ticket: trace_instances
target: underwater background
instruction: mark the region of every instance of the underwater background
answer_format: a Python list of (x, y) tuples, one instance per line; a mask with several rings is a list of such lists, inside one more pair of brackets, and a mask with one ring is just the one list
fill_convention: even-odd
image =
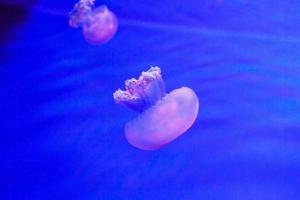
[[(85, 41), (80, 30), (68, 28), (68, 13), (77, 1), (25, 0), (2, 0), (0, 6), (1, 37), (0, 60), (0, 94), (1, 130), (0, 199), (7, 200), (31, 199), (114, 200), (130, 199), (137, 200), (171, 199), (240, 200), (300, 200), (300, 4), (299, 0), (158, 0), (96, 1), (96, 5), (104, 4), (115, 13), (119, 20), (119, 28), (114, 38), (106, 44), (99, 46), (92, 46)], [(188, 131), (173, 142), (158, 151), (143, 151), (130, 146), (124, 136), (124, 124), (139, 114), (115, 104), (111, 94), (117, 89), (122, 88), (125, 80), (147, 70), (151, 66), (160, 66), (166, 85), (167, 92), (182, 86), (190, 87), (196, 92), (200, 103), (199, 113), (195, 123)]]

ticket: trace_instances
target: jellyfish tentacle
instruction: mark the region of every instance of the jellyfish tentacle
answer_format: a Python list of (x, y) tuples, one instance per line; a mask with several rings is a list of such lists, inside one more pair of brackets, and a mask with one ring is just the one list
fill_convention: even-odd
[(125, 91), (117, 90), (114, 94), (114, 98), (116, 103), (122, 104), (131, 109), (139, 111), (143, 111), (152, 106), (158, 101), (162, 99), (165, 95), (165, 90), (164, 83), (161, 77), (161, 72), (159, 68), (152, 67), (147, 71), (142, 73), (138, 80), (133, 78), (125, 81)]
[(92, 7), (94, 6), (95, 0), (81, 0), (77, 3), (76, 3), (73, 9), (69, 14), (70, 16), (69, 25), (74, 28), (77, 28), (83, 25), (84, 23), (88, 18), (87, 16), (91, 13)]
[(144, 98), (145, 94), (145, 93), (142, 87), (139, 83), (139, 81), (133, 78), (131, 79), (129, 79), (125, 81), (125, 87), (128, 92), (139, 97), (140, 98)]
[(154, 104), (164, 96), (165, 96), (165, 90), (164, 83), (161, 77), (161, 73), (160, 68), (156, 67), (152, 67), (146, 72), (142, 72), (142, 74), (139, 79), (142, 83), (143, 84), (146, 96), (145, 95), (146, 100), (150, 106), (154, 105)]
[(141, 85), (139, 81), (133, 78), (125, 81), (125, 85), (126, 91), (127, 91), (131, 94), (133, 99), (139, 99), (142, 105), (140, 105), (144, 108), (142, 110), (150, 106), (148, 102), (146, 101), (145, 97), (146, 95), (142, 85)]
[(156, 66), (157, 67), (151, 67), (149, 71), (155, 75), (157, 80), (157, 82), (159, 86), (161, 93), (161, 98), (165, 96), (166, 92), (165, 91), (165, 85), (161, 75), (161, 70), (160, 68)]
[(113, 95), (113, 97), (116, 103), (121, 104), (133, 110), (140, 112), (144, 110), (145, 108), (145, 104), (143, 100), (144, 99), (139, 98), (135, 96), (134, 96), (127, 91), (123, 91), (119, 89)]
[(161, 95), (159, 87), (155, 80), (155, 77), (151, 76), (152, 75), (144, 72), (142, 74), (143, 87), (145, 92), (145, 100), (149, 106), (154, 105), (157, 100), (161, 99)]

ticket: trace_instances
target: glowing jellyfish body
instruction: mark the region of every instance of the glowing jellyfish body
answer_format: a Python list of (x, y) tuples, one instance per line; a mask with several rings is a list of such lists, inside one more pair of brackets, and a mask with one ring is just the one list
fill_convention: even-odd
[(116, 17), (105, 5), (98, 7), (94, 8), (94, 0), (80, 0), (74, 7), (70, 14), (70, 18), (69, 23), (70, 27), (74, 28), (83, 27), (83, 35), (87, 42), (97, 45), (105, 43), (109, 41), (115, 34), (117, 30), (118, 26), (118, 21)]
[(165, 89), (161, 74), (160, 68), (156, 67), (151, 67), (147, 72), (143, 72), (139, 79), (130, 79), (125, 81), (126, 91), (118, 90), (113, 95), (116, 103), (122, 104), (134, 110), (142, 112), (139, 116), (126, 124), (125, 129), (125, 135), (129, 143), (138, 148), (146, 150), (153, 150), (158, 149), (172, 141), (188, 130), (192, 125), (197, 117), (199, 106), (198, 98), (192, 89), (185, 87), (174, 90), (168, 94), (165, 94)]

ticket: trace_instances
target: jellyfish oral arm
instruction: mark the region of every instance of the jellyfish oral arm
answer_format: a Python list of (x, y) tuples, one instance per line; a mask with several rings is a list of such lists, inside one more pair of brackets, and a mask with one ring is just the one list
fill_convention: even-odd
[(69, 26), (73, 28), (77, 28), (81, 26), (84, 22), (84, 21), (88, 15), (91, 11), (93, 6), (94, 6), (95, 0), (81, 0), (77, 3), (76, 3), (72, 11), (69, 13), (70, 17), (69, 22)]
[[(118, 90), (113, 94), (116, 103), (124, 105), (129, 108), (138, 111), (143, 111), (147, 109), (152, 106), (165, 95), (165, 88), (164, 83), (161, 76), (161, 71), (159, 67), (152, 67), (147, 71), (142, 73), (138, 80), (133, 78), (125, 81), (126, 91)], [(133, 103), (135, 105), (134, 108), (132, 106)]]

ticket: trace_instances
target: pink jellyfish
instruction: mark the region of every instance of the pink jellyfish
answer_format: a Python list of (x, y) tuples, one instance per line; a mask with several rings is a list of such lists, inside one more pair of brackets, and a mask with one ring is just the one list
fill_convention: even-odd
[(80, 0), (74, 7), (70, 13), (70, 17), (69, 22), (70, 27), (74, 28), (83, 27), (83, 34), (87, 42), (97, 45), (105, 43), (111, 39), (115, 35), (118, 26), (118, 22), (116, 17), (105, 5), (98, 7), (94, 8), (95, 0)]
[(197, 117), (199, 106), (199, 102), (197, 97), (193, 90), (187, 87), (182, 87), (174, 90), (168, 94), (165, 94), (165, 87), (161, 75), (161, 71), (159, 67), (152, 67), (146, 72), (142, 72), (142, 73), (138, 80), (132, 79), (125, 81), (126, 91), (118, 90), (113, 94), (114, 99), (116, 103), (124, 105), (134, 110), (141, 112), (139, 116), (126, 124), (125, 129), (125, 136), (129, 143), (138, 148), (145, 150), (153, 150), (158, 149), (174, 140), (188, 130), (192, 125)]

